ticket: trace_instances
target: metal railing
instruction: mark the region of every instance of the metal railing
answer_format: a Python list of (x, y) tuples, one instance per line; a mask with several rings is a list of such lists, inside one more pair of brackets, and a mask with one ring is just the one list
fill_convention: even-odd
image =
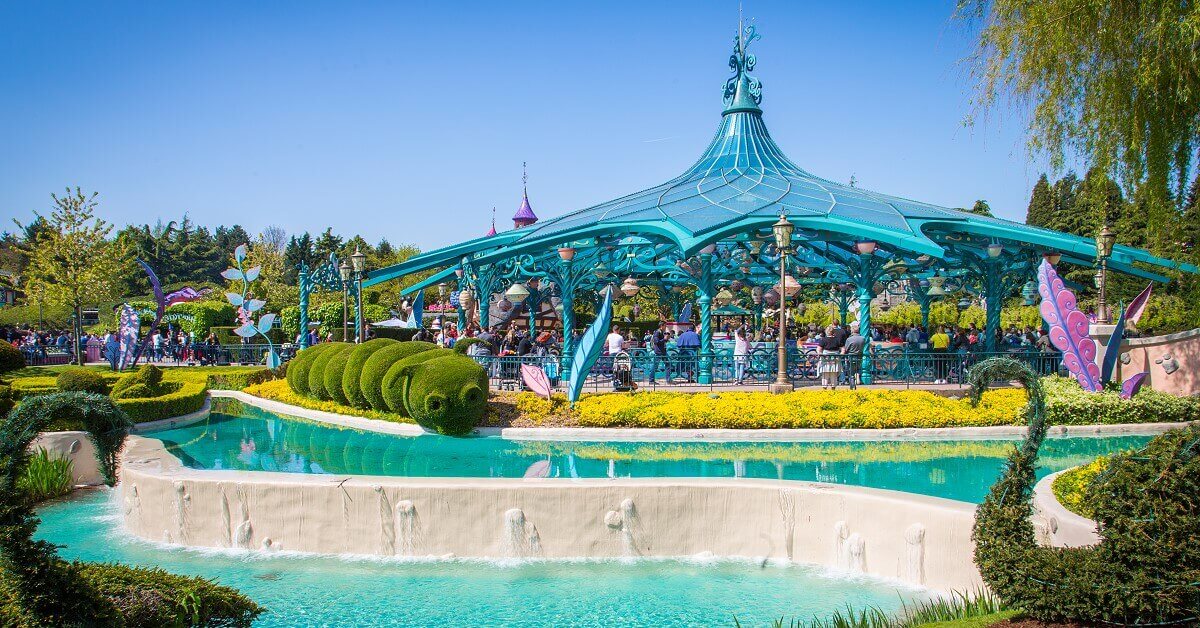
[[(865, 360), (862, 354), (819, 354), (814, 350), (789, 350), (786, 378), (798, 387), (820, 386), (822, 371), (833, 373), (838, 385), (854, 387), (868, 380), (870, 384), (911, 385), (942, 383), (963, 386), (971, 366), (989, 357), (1004, 356), (1024, 362), (1040, 374), (1058, 373), (1061, 368), (1061, 354), (1032, 351), (978, 352), (930, 351), (909, 351), (905, 348), (872, 349)], [(590, 370), (584, 390), (626, 390), (634, 384), (642, 390), (683, 386), (714, 389), (735, 386), (766, 386), (776, 380), (777, 356), (773, 350), (755, 349), (742, 357), (727, 353), (697, 354), (669, 350), (667, 355), (656, 355), (640, 348), (614, 356), (604, 354)], [(564, 388), (568, 365), (559, 355), (506, 356), (480, 355), (471, 356), (487, 370), (492, 388), (504, 390), (523, 389), (520, 366), (526, 364), (541, 368), (555, 387)]]
[[(158, 364), (197, 365), (265, 365), (269, 347), (265, 344), (247, 344), (213, 345), (196, 343), (188, 345), (168, 344), (156, 350), (152, 347), (148, 348), (146, 354), (140, 358), (139, 362), (152, 362)], [(288, 344), (275, 347), (276, 352), (284, 363), (295, 355), (295, 346)]]

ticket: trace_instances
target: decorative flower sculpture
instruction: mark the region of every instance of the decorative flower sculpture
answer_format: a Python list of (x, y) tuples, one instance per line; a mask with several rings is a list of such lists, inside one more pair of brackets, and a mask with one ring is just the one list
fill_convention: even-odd
[(258, 278), (262, 267), (257, 266), (244, 270), (243, 266), (247, 253), (247, 244), (237, 246), (234, 252), (235, 267), (227, 269), (221, 273), (222, 277), (230, 281), (241, 281), (241, 292), (226, 292), (226, 297), (230, 304), (238, 308), (238, 319), (244, 321), (242, 325), (234, 329), (234, 333), (243, 338), (250, 338), (260, 334), (265, 340), (269, 351), (267, 366), (271, 368), (278, 367), (281, 362), (267, 334), (275, 322), (276, 314), (270, 313), (262, 314), (256, 326), (251, 316), (265, 306), (265, 300), (250, 298), (250, 284)]

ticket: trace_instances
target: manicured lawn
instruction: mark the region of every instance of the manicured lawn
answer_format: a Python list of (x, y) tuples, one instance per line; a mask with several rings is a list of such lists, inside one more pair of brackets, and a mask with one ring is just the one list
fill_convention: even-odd
[(1013, 618), (1017, 616), (1017, 611), (1004, 611), (1000, 612), (966, 619), (945, 621), (921, 624), (916, 628), (985, 628), (1002, 621)]

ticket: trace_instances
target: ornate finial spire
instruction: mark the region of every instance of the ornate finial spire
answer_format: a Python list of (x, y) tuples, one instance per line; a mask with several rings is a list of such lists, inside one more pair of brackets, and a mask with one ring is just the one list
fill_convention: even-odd
[(487, 232), (486, 236), (490, 237), (496, 235), (497, 233), (495, 226), (495, 219), (496, 209), (497, 208), (493, 207), (492, 212), (491, 229)]
[(759, 105), (762, 99), (762, 86), (759, 80), (748, 73), (754, 69), (756, 62), (755, 56), (747, 52), (750, 45), (756, 40), (761, 38), (753, 24), (746, 26), (741, 17), (741, 10), (739, 4), (739, 25), (734, 40), (734, 50), (729, 59), (729, 67), (735, 74), (724, 83), (723, 100), (726, 107), (723, 113), (746, 112), (762, 113)]

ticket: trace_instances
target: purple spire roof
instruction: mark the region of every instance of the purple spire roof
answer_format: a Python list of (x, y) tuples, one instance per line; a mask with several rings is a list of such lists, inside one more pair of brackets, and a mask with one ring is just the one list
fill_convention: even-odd
[(538, 217), (534, 213), (529, 202), (527, 192), (523, 194), (522, 203), (513, 217), (513, 221), (526, 221), (530, 224), (537, 221)]

